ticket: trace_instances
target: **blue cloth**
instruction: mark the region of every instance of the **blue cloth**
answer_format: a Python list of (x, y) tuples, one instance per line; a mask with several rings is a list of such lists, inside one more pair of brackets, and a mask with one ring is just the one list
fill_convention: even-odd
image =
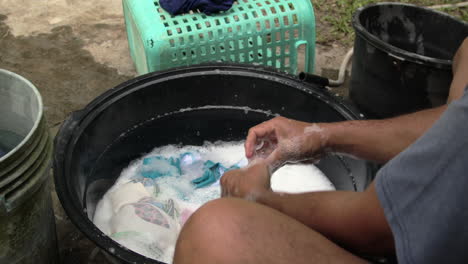
[[(163, 177), (177, 177), (181, 175), (183, 170), (198, 162), (203, 162), (199, 154), (187, 152), (187, 153), (182, 154), (178, 157), (172, 157), (168, 158), (161, 156), (152, 156), (143, 159), (142, 165), (140, 173), (143, 179), (137, 179), (145, 184), (154, 184), (154, 182), (150, 182), (144, 181), (144, 178), (153, 179)], [(203, 173), (201, 177), (197, 178), (192, 181), (196, 188), (201, 188), (209, 186), (218, 181), (223, 174), (227, 171), (240, 168), (241, 162), (228, 168), (225, 167), (221, 164), (208, 160), (203, 163)]]
[(160, 4), (162, 8), (172, 15), (176, 15), (180, 14), (187, 13), (191, 10), (195, 10), (199, 9), (202, 12), (208, 15), (222, 11), (227, 11), (232, 7), (234, 0), (160, 0)]
[(202, 188), (210, 185), (214, 183), (220, 179), (223, 174), (227, 171), (235, 169), (239, 169), (239, 167), (235, 165), (232, 166), (228, 168), (226, 168), (219, 163), (215, 163), (209, 160), (205, 162), (204, 167), (204, 174), (200, 177), (198, 178), (193, 180), (192, 182), (195, 186), (195, 188)]
[(468, 135), (468, 93), (466, 89), (462, 98), (451, 103), (443, 115), (425, 134), (409, 147), (389, 162), (378, 172), (376, 180), (376, 188), (378, 196), (394, 236), (397, 256), (399, 264), (415, 263), (464, 263), (468, 258)]
[(144, 177), (149, 178), (153, 178), (151, 179), (167, 176), (181, 176), (180, 159), (178, 158), (167, 158), (160, 156), (154, 156), (143, 159), (143, 164), (141, 173)]

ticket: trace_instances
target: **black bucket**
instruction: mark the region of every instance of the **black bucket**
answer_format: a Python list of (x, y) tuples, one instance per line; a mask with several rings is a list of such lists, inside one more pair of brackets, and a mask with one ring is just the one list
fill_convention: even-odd
[(444, 13), (425, 8), (407, 4), (393, 3), (379, 3), (358, 9), (353, 18), (353, 23), (356, 33), (352, 70), (350, 97), (359, 108), (370, 117), (382, 118), (394, 116), (444, 104), (446, 102), (452, 77), (451, 61), (459, 46), (468, 34), (468, 24)]
[[(311, 122), (332, 122), (359, 118), (360, 114), (352, 110), (324, 91), (322, 87), (302, 82), (291, 76), (256, 67), (233, 65), (208, 65), (183, 68), (140, 76), (104, 93), (82, 110), (74, 113), (64, 122), (55, 140), (54, 171), (57, 193), (66, 212), (74, 224), (90, 239), (106, 251), (124, 261), (134, 263), (158, 263), (121, 246), (99, 230), (92, 222), (96, 203), (115, 181), (123, 168), (127, 167), (131, 161), (142, 156), (156, 147), (169, 144), (183, 144), (202, 145), (204, 141), (229, 140), (243, 140), (249, 128), (278, 114), (288, 117)], [(372, 166), (367, 162), (346, 157), (331, 155), (320, 161), (317, 165), (330, 179), (338, 189), (361, 191), (367, 186), (373, 176)]]

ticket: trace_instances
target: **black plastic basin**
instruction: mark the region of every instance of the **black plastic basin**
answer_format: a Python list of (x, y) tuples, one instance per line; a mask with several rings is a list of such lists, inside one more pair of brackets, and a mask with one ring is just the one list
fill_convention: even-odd
[(356, 34), (351, 78), (350, 97), (353, 101), (369, 118), (386, 118), (442, 105), (446, 102), (452, 77), (452, 59), (461, 43), (468, 35), (468, 24), (445, 13), (430, 9), (413, 5), (400, 3), (377, 3), (358, 9), (353, 16), (353, 24)]
[[(130, 162), (159, 146), (170, 144), (188, 144), (201, 145), (204, 141), (229, 140), (242, 140), (251, 126), (272, 118), (276, 114), (291, 118), (313, 122), (331, 122), (359, 118), (359, 115), (327, 93), (321, 87), (301, 82), (293, 77), (260, 68), (232, 65), (209, 65), (189, 67), (145, 75), (122, 84), (98, 97), (83, 110), (73, 113), (63, 124), (55, 140), (54, 176), (58, 195), (66, 212), (72, 221), (83, 233), (100, 247), (116, 257), (127, 262), (144, 263), (158, 263), (123, 247), (102, 233), (91, 221), (97, 202)], [(330, 179), (339, 190), (363, 190), (372, 178), (371, 166), (365, 161), (330, 156), (325, 158), (317, 165)], [(259, 110), (246, 110), (246, 107)]]

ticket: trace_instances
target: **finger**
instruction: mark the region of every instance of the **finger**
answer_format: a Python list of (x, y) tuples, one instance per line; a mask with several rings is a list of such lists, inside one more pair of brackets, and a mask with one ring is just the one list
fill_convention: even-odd
[(224, 190), (224, 196), (222, 197), (229, 197), (230, 195), (229, 189), (227, 186)]
[(245, 153), (247, 158), (251, 158), (253, 156), (256, 144), (257, 144), (257, 140), (270, 134), (274, 132), (274, 126), (272, 126), (270, 121), (267, 121), (249, 129), (249, 130), (245, 143)]
[(223, 197), (227, 197), (230, 195), (227, 193), (230, 193), (226, 190), (228, 189), (223, 188), (223, 190), (222, 197), (225, 198)]
[(269, 168), (270, 172), (271, 173), (275, 171), (280, 167), (283, 165), (284, 159), (282, 151), (278, 148), (276, 148), (265, 160), (266, 163)]
[(221, 197), (226, 197), (227, 195), (228, 184), (226, 180), (228, 179), (226, 177), (222, 177), (220, 182), (221, 184), (221, 193), (222, 191)]
[(255, 147), (259, 138), (263, 137), (263, 135), (267, 133), (268, 130), (263, 127), (260, 125), (250, 128), (245, 142), (244, 148), (245, 146), (245, 154), (247, 158), (249, 158), (253, 156), (255, 149)]

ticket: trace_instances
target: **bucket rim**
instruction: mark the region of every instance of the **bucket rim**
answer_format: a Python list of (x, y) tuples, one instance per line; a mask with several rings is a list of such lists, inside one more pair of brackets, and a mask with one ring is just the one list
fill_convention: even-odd
[(16, 73), (0, 68), (0, 74), (10, 76), (14, 78), (19, 80), (27, 85), (32, 90), (38, 101), (38, 112), (36, 118), (32, 127), (26, 136), (22, 139), (20, 143), (16, 145), (13, 149), (6, 153), (4, 156), (0, 157), (0, 162), (6, 160), (15, 153), (27, 143), (31, 138), (36, 131), (40, 124), (43, 116), (43, 102), (42, 97), (38, 90), (36, 86), (27, 79), (20, 75)]
[[(335, 97), (326, 90), (310, 89), (311, 84), (301, 81), (295, 76), (267, 67), (244, 64), (212, 63), (179, 67), (157, 72), (150, 73), (133, 78), (120, 84), (98, 96), (81, 110), (72, 113), (64, 122), (58, 132), (54, 143), (55, 147), (53, 160), (54, 178), (57, 194), (62, 205), (71, 222), (88, 238), (95, 244), (110, 254), (114, 257), (130, 263), (134, 262), (141, 263), (164, 263), (157, 260), (151, 259), (126, 248), (103, 233), (80, 207), (73, 197), (73, 191), (69, 187), (65, 175), (70, 173), (69, 165), (71, 161), (70, 155), (78, 139), (88, 124), (94, 120), (98, 114), (96, 111), (103, 111), (122, 97), (127, 96), (131, 90), (136, 90), (150, 84), (171, 80), (170, 76), (185, 77), (210, 71), (216, 74), (227, 73), (236, 74), (244, 73), (243, 77), (249, 76), (265, 78), (270, 77), (283, 78), (282, 83), (291, 87), (308, 93), (312, 96), (322, 96), (318, 99), (323, 101), (327, 100), (334, 104), (330, 105), (347, 119), (362, 119), (360, 112)], [(274, 79), (271, 81), (279, 81)]]
[(404, 61), (406, 60), (411, 62), (444, 69), (451, 69), (452, 63), (452, 59), (440, 59), (422, 55), (402, 49), (385, 42), (369, 32), (361, 23), (360, 20), (361, 15), (365, 10), (381, 6), (402, 6), (412, 8), (425, 10), (450, 19), (463, 25), (468, 28), (468, 23), (443, 12), (430, 8), (407, 3), (385, 2), (378, 3), (371, 4), (358, 8), (354, 13), (352, 19), (352, 24), (355, 30), (356, 34), (368, 41), (369, 43), (377, 48), (386, 52), (391, 56), (399, 60)]

